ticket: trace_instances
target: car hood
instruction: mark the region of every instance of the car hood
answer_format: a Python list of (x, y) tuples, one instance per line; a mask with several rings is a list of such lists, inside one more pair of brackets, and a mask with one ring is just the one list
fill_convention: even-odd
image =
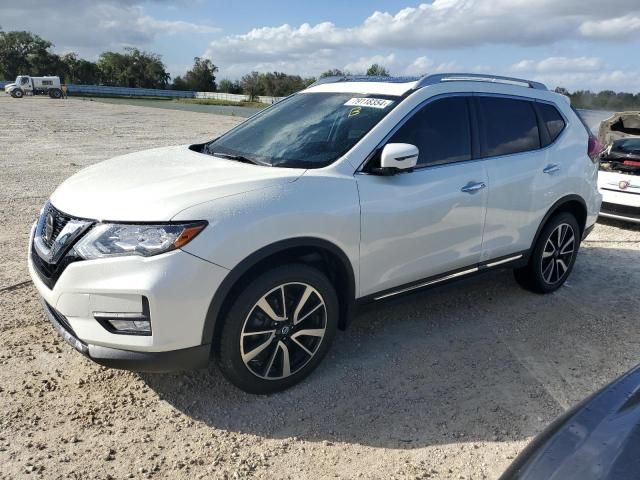
[(557, 419), (525, 449), (503, 475), (499, 480), (634, 480), (638, 478), (638, 453), (640, 449), (640, 367), (636, 367)]
[(4, 90), (7, 91), (11, 88), (15, 87), (16, 85), (16, 83), (11, 83), (9, 84), (8, 84), (4, 86)]
[(632, 137), (640, 137), (640, 111), (629, 111), (625, 112), (617, 112), (600, 124), (598, 138), (602, 145), (607, 146), (620, 139)]
[(210, 156), (190, 150), (188, 145), (149, 150), (116, 157), (81, 170), (61, 184), (52, 195), (51, 202), (59, 210), (73, 216), (100, 220), (119, 221), (167, 221), (183, 210), (196, 204), (253, 190), (287, 184), (294, 181), (304, 173), (304, 169), (292, 169), (261, 166)]

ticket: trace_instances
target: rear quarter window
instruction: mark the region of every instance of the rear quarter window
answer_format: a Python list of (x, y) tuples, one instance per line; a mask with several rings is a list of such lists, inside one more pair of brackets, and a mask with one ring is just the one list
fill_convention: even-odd
[(538, 106), (542, 122), (548, 131), (549, 137), (549, 142), (545, 146), (554, 142), (565, 128), (566, 124), (563, 118), (556, 108), (550, 104), (538, 103)]

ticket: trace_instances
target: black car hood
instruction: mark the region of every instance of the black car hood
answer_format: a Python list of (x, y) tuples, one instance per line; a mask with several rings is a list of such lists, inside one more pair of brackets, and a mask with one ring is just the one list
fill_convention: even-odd
[(583, 402), (566, 413), (552, 424), (523, 451), (503, 475), (500, 480), (636, 480), (640, 477), (640, 367), (636, 367)]

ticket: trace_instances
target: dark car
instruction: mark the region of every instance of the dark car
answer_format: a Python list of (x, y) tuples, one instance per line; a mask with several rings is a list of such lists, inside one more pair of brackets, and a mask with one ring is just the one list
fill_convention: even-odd
[(500, 480), (636, 480), (640, 478), (640, 366), (632, 370), (570, 410), (554, 422), (521, 453), (503, 475)]
[(604, 163), (610, 163), (613, 170), (636, 172), (640, 169), (640, 137), (636, 138), (627, 138), (615, 141), (611, 146), (602, 153), (601, 160)]

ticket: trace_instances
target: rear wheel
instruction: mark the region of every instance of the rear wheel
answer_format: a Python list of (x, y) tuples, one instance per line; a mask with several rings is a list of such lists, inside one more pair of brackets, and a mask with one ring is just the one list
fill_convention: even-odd
[(50, 98), (57, 99), (63, 98), (62, 97), (62, 91), (59, 89), (51, 89), (50, 88), (49, 93)]
[(538, 293), (550, 293), (561, 287), (568, 277), (574, 266), (580, 242), (580, 229), (574, 216), (568, 212), (563, 212), (551, 218), (544, 227), (531, 254), (528, 266), (514, 270), (515, 277), (519, 284), (528, 289)]
[(301, 263), (276, 268), (262, 274), (252, 282), (238, 295), (225, 318), (221, 331), (214, 345), (219, 367), (226, 378), (241, 389), (251, 393), (270, 393), (285, 389), (299, 382), (315, 369), (328, 350), (335, 334), (338, 321), (338, 299), (332, 284), (322, 272)]

